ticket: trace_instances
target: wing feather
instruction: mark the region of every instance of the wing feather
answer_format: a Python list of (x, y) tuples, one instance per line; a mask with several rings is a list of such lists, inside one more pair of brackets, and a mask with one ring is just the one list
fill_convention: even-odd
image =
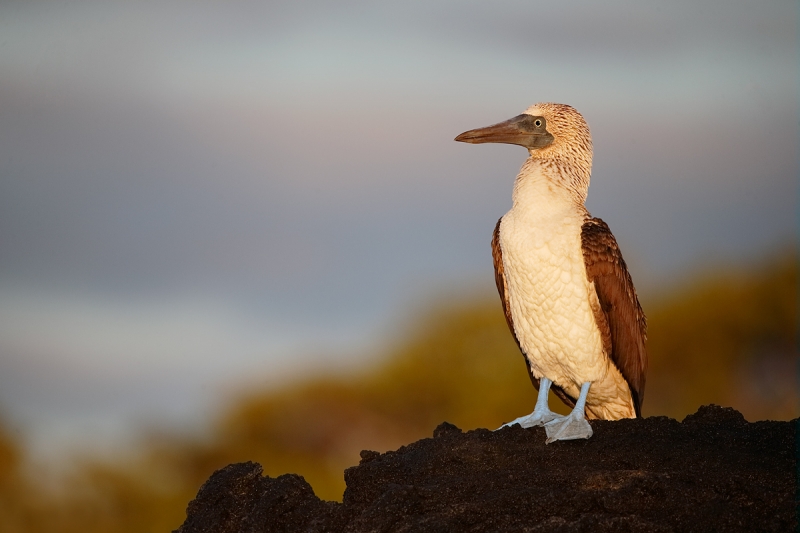
[(502, 257), (502, 250), (500, 244), (500, 226), (502, 221), (502, 217), (498, 221), (494, 230), (491, 243), (496, 285), (499, 293), (506, 322), (518, 346), (519, 346), (519, 341), (516, 335), (513, 323), (513, 319), (511, 313), (509, 300)]
[(607, 354), (618, 369), (627, 382), (632, 394), (636, 415), (641, 417), (641, 405), (643, 401), (648, 360), (645, 346), (647, 325), (645, 315), (639, 303), (633, 283), (616, 241), (606, 223), (598, 218), (590, 218), (583, 224), (581, 236), (583, 254), (588, 280), (593, 284), (600, 307), (594, 311)]

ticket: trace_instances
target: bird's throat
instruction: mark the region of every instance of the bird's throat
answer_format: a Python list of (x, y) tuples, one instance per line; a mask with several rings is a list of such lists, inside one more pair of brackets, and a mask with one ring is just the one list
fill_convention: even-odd
[(585, 211), (584, 204), (588, 190), (588, 176), (584, 177), (579, 175), (570, 168), (530, 158), (523, 166), (515, 181), (512, 197), (513, 207), (524, 211), (533, 210), (537, 211), (540, 216), (562, 212), (566, 209), (573, 210)]

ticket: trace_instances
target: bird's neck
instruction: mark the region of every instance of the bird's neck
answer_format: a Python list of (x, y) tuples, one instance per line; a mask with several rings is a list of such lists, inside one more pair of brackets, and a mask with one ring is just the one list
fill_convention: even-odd
[(538, 159), (531, 157), (523, 165), (516, 179), (512, 196), (513, 208), (525, 210), (534, 210), (540, 215), (562, 212), (566, 210), (577, 210), (585, 212), (584, 204), (588, 191), (589, 173), (583, 169), (572, 167), (558, 162)]

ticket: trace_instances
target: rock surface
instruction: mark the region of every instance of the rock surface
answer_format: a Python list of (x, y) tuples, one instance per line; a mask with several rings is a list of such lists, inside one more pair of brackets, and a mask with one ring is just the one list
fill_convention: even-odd
[(588, 440), (559, 442), (546, 446), (543, 428), (523, 429), (517, 426), (494, 432), (482, 429), (466, 432), (443, 422), (431, 437), (383, 454), (365, 451), (360, 464), (345, 471), (346, 488), (342, 503), (320, 501), (302, 477), (290, 474), (275, 478), (263, 477), (258, 463), (233, 464), (214, 473), (188, 506), (187, 518), (177, 533), (221, 532), (322, 531), (366, 532), (471, 531), (547, 532), (794, 531), (797, 526), (797, 421), (747, 423), (737, 410), (706, 405), (680, 423), (665, 417), (617, 421), (592, 421), (594, 436)]

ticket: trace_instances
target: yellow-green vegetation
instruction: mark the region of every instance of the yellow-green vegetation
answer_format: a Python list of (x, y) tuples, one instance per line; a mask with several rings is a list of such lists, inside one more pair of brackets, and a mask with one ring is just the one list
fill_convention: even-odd
[(800, 370), (798, 362), (798, 257), (792, 253), (786, 253), (752, 272), (708, 273), (674, 292), (655, 299), (649, 313), (648, 350), (651, 362), (645, 404), (645, 414), (665, 414), (679, 418), (695, 410), (699, 405), (713, 403), (736, 407), (748, 420), (775, 419), (787, 420), (798, 416), (800, 405), (797, 382)]
[[(270, 476), (290, 472), (302, 473), (322, 498), (340, 499), (344, 488), (342, 470), (358, 463), (360, 449), (385, 451), (430, 435), (434, 427), (445, 419), (463, 428), (494, 427), (532, 410), (535, 398), (523, 361), (503, 319), (498, 300), (494, 297), (434, 309), (413, 322), (406, 337), (375, 359), (374, 367), (345, 377), (316, 377), (281, 389), (252, 393), (233, 402), (204, 439), (176, 435), (151, 438), (136, 458), (120, 457), (116, 463), (86, 462), (61, 492), (46, 491), (26, 478), (27, 469), (21, 445), (0, 429), (0, 532), (122, 532), (169, 531), (183, 522), (185, 506), (211, 472), (229, 463), (248, 460), (259, 461)], [(645, 300), (649, 318), (649, 350), (651, 363), (644, 406), (644, 415), (666, 415), (681, 418), (706, 402), (736, 407), (750, 420), (767, 418), (788, 419), (798, 416), (797, 363), (797, 256), (789, 253), (748, 273), (705, 276), (674, 291)], [(554, 397), (550, 405), (565, 410)]]

